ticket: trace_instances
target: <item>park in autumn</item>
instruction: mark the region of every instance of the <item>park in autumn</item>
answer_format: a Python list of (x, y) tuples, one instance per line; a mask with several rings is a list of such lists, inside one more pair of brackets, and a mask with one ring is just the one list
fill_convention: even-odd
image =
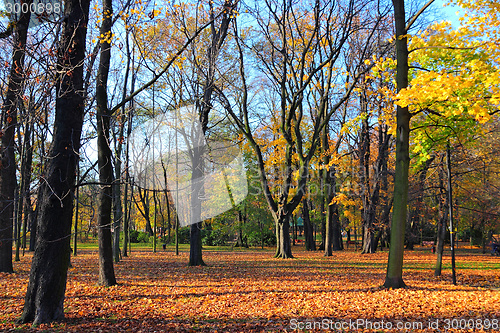
[(0, 9), (0, 82), (1, 88), (0, 147), (0, 332), (241, 332), (400, 331), (413, 332), (474, 331), (495, 332), (500, 330), (500, 17), (499, 0), (377, 0), (271, 0), (253, 1), (231, 0), (156, 1), (144, 0), (5, 0)]

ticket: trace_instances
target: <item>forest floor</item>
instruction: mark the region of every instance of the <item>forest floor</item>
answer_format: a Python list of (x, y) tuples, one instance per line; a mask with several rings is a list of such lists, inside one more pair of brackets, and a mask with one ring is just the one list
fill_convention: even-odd
[(488, 332), (499, 331), (500, 309), (500, 258), (482, 254), (477, 250), (459, 249), (457, 256), (457, 286), (452, 285), (448, 252), (444, 259), (443, 276), (434, 278), (435, 255), (422, 248), (406, 252), (404, 276), (408, 289), (388, 290), (381, 288), (384, 280), (388, 252), (365, 255), (350, 250), (336, 253), (327, 259), (319, 252), (307, 252), (301, 247), (293, 247), (295, 259), (281, 260), (272, 258), (273, 250), (217, 251), (205, 249), (204, 254), (205, 267), (187, 267), (188, 253), (183, 250), (178, 257), (172, 251), (134, 251), (114, 267), (119, 285), (111, 287), (97, 286), (98, 271), (97, 250), (83, 248), (73, 260), (69, 271), (65, 304), (65, 321), (33, 328), (28, 325), (16, 325), (15, 320), (21, 315), (29, 273), (31, 254), (27, 254), (15, 263), (15, 274), (0, 274), (0, 331), (121, 332), (170, 332), (174, 331), (241, 332), (292, 331), (299, 327), (308, 332), (326, 329), (349, 331), (397, 331), (444, 331), (448, 328), (470, 328), (470, 332), (482, 327)]

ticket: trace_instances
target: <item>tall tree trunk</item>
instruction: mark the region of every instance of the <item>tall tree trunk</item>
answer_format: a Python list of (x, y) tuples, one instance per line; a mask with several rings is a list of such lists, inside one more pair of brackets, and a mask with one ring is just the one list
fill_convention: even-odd
[(188, 266), (204, 266), (206, 265), (203, 260), (202, 255), (202, 242), (201, 238), (202, 222), (198, 222), (190, 225), (190, 253)]
[(335, 203), (331, 203), (336, 194), (336, 171), (335, 167), (330, 167), (327, 172), (326, 183), (328, 184), (326, 193), (327, 215), (326, 225), (325, 250), (324, 256), (331, 256), (333, 250), (337, 251), (342, 250), (341, 232), (340, 227), (340, 222), (338, 214), (338, 205)]
[(389, 220), (392, 203), (392, 199), (389, 199), (388, 192), (388, 174), (389, 176), (388, 167), (389, 144), (391, 136), (388, 132), (388, 126), (379, 122), (379, 135), (378, 158), (378, 169), (380, 189), (379, 199), (381, 203), (381, 207), (379, 219), (379, 234), (380, 236), (376, 242), (375, 246), (378, 246), (380, 241), (381, 249), (386, 238), (389, 227)]
[(436, 244), (437, 256), (434, 274), (436, 276), (441, 276), (442, 264), (442, 260), (444, 248), (444, 242), (446, 235), (446, 228), (448, 221), (448, 197), (444, 185), (444, 178), (443, 171), (440, 166), (438, 171), (439, 181), (439, 192), (437, 196), (438, 203), (439, 207), (439, 218), (437, 230), (437, 240)]
[(100, 186), (98, 208), (98, 234), (99, 256), (99, 284), (105, 286), (111, 286), (116, 284), (113, 263), (112, 238), (111, 230), (112, 222), (112, 218), (113, 190), (112, 186), (114, 179), (112, 161), (112, 154), (109, 137), (110, 133), (110, 119), (111, 115), (108, 106), (108, 101), (107, 86), (111, 54), (111, 49), (110, 38), (112, 22), (112, 0), (103, 0), (103, 16), (100, 31), (101, 36), (109, 36), (109, 38), (104, 37), (100, 42), (100, 53), (99, 66), (97, 76), (96, 92), (97, 112), (97, 136), (99, 176)]
[(179, 254), (179, 217), (176, 212), (175, 230), (175, 253), (177, 257)]
[[(397, 112), (396, 147), (396, 166), (394, 186), (394, 201), (393, 214), (391, 226), (391, 236), (386, 278), (384, 284), (385, 288), (399, 288), (406, 287), (402, 277), (403, 269), (404, 242), (407, 212), (408, 192), (409, 152), (409, 132), (410, 114), (408, 108), (397, 105)], [(398, 92), (408, 86), (408, 49), (407, 44), (408, 40), (407, 35), (404, 0), (393, 0), (395, 20), (397, 65), (396, 83)]]
[(170, 244), (171, 242), (171, 230), (172, 226), (171, 219), (171, 215), (170, 200), (168, 194), (169, 193), (167, 189), (165, 191), (165, 196), (167, 209), (168, 227), (168, 231), (167, 242), (165, 243)]
[[(114, 215), (113, 213), (114, 225), (113, 256), (116, 263), (120, 261), (121, 254), (120, 249), (120, 236), (122, 223), (125, 224), (124, 220), (124, 206), (122, 202), (122, 158), (124, 143), (125, 126), (127, 125), (127, 131), (130, 126), (127, 123), (127, 116), (125, 103), (121, 108), (118, 123), (118, 133), (114, 132), (115, 156), (115, 182), (113, 185), (113, 199)], [(122, 92), (122, 98), (125, 99), (127, 95), (128, 82), (130, 71), (130, 60), (131, 60), (128, 31), (127, 28), (126, 35), (126, 56), (127, 62), (125, 70), (124, 81)], [(124, 247), (126, 247), (126, 232), (124, 227)], [(125, 195), (125, 200), (129, 200), (128, 199)], [(125, 159), (129, 159), (127, 155)], [(126, 254), (126, 249), (123, 254)], [(128, 165), (126, 167), (127, 170)]]
[[(170, 206), (169, 191), (167, 177), (167, 171), (163, 161), (161, 161), (162, 165), (164, 181), (165, 181), (164, 187), (165, 187), (164, 193), (166, 206), (167, 210), (168, 226), (168, 237), (166, 243), (170, 245), (171, 239), (171, 211)], [(164, 230), (162, 230), (162, 235), (164, 238)]]
[(155, 190), (154, 189), (153, 194), (154, 209), (153, 224), (153, 253), (156, 253), (157, 237), (157, 224), (158, 208), (157, 191)]
[(307, 251), (316, 251), (316, 245), (314, 237), (314, 231), (313, 226), (310, 219), (308, 199), (309, 198), (305, 197), (302, 200), (302, 212), (304, 227), (305, 246)]
[(280, 258), (284, 259), (289, 258), (293, 258), (291, 250), (291, 242), (289, 232), (289, 225), (291, 214), (286, 214), (280, 211), (279, 211), (277, 216), (279, 217), (275, 220), (276, 226), (276, 233), (277, 247), (276, 252), (274, 258)]
[(324, 169), (323, 169), (319, 171), (321, 194), (322, 197), (320, 205), (321, 229), (321, 243), (319, 246), (319, 250), (322, 251), (326, 251), (327, 235), (327, 223), (324, 193), (325, 181), (325, 175), (326, 173)]
[(62, 319), (64, 315), (63, 305), (70, 252), (70, 241), (73, 212), (73, 191), (75, 183), (76, 168), (80, 146), (80, 140), (83, 122), (84, 108), (83, 77), (83, 66), (85, 55), (85, 44), (90, 0), (64, 0), (64, 16), (57, 54), (56, 101), (56, 111), (54, 122), (53, 139), (47, 160), (45, 176), (39, 200), (40, 212), (37, 227), (37, 238), (25, 300), (23, 313), (19, 321), (23, 323), (32, 321), (35, 325)]
[[(20, 14), (19, 21), (15, 24), (13, 42), (12, 62), (9, 75), (9, 80), (0, 122), (1, 130), (0, 165), (0, 272), (13, 272), (12, 259), (12, 243), (13, 235), (12, 230), (14, 219), (13, 205), (16, 187), (15, 135), (15, 131), (17, 124), (17, 103), (21, 96), (24, 78), (24, 63), (27, 34), (30, 18), (30, 12)], [(32, 0), (27, 1), (28, 7), (32, 2)]]
[(129, 236), (129, 211), (128, 207), (129, 207), (128, 203), (130, 199), (126, 196), (128, 196), (128, 171), (127, 169), (125, 179), (124, 200), (124, 217), (123, 222), (124, 220), (123, 227), (123, 240), (122, 253), (122, 257), (128, 257), (127, 246), (128, 248)]
[(14, 259), (16, 262), (20, 261), (19, 252), (20, 227), (19, 220), (17, 215), (19, 203), (19, 185), (16, 180), (16, 184), (14, 192), (13, 211), (13, 217), (12, 217), (14, 225), (14, 245), (16, 249)]
[[(120, 237), (121, 225), (123, 218), (123, 210), (121, 194), (121, 148), (117, 148), (117, 153), (115, 167), (115, 181), (113, 185), (113, 205), (114, 209), (113, 220), (114, 224), (113, 227), (114, 231), (113, 248), (113, 254), (114, 260), (117, 264), (120, 260)], [(118, 144), (121, 145), (121, 143)]]
[(28, 247), (28, 251), (34, 251), (36, 238), (36, 221), (37, 217), (36, 208), (34, 209), (31, 208), (29, 212), (28, 218), (28, 222), (30, 234), (29, 244)]
[[(202, 201), (204, 197), (204, 185), (202, 179), (204, 174), (202, 157), (203, 159), (203, 152), (205, 148), (203, 144), (194, 143), (192, 151), (192, 172), (191, 195), (191, 209), (190, 214), (191, 214), (190, 237), (190, 249), (189, 266), (204, 266), (205, 264), (202, 258), (202, 249), (201, 232), (202, 228), (201, 211)], [(194, 142), (199, 142), (202, 140), (201, 136)]]
[(364, 92), (362, 92), (360, 98), (361, 111), (363, 115), (362, 124), (359, 147), (360, 175), (360, 181), (362, 188), (362, 210), (361, 214), (362, 218), (362, 241), (362, 253), (375, 253), (376, 249), (375, 234), (375, 213), (378, 196), (378, 188), (377, 177), (374, 175), (374, 192), (375, 196), (371, 194), (370, 177), (370, 157), (371, 153), (370, 146), (370, 132), (367, 97)]
[(332, 250), (335, 251), (340, 251), (344, 249), (343, 246), (341, 227), (340, 223), (338, 205), (336, 204), (331, 204), (329, 210), (329, 218), (331, 222), (333, 230), (332, 231), (333, 235), (332, 240)]
[(237, 241), (235, 246), (238, 247), (247, 247), (248, 249), (248, 245), (245, 243), (243, 233), (243, 229), (244, 219), (242, 211), (243, 208), (239, 208), (238, 211), (238, 234)]
[[(330, 174), (331, 172), (330, 167), (328, 167), (330, 160), (328, 152), (329, 148), (328, 135), (328, 126), (325, 126), (322, 136), (321, 152), (323, 156), (323, 167), (326, 168), (322, 170), (323, 174), (321, 175), (322, 203), (321, 201), (322, 211), (322, 217), (325, 221), (325, 232), (323, 241), (324, 249), (324, 256), (332, 256), (332, 249), (334, 225), (333, 226), (331, 206), (330, 203), (334, 195), (335, 189), (335, 185), (333, 185), (333, 194), (332, 191), (332, 187)], [(326, 103), (320, 105), (320, 107), (325, 114), (327, 111)]]
[(26, 237), (28, 226), (28, 219), (31, 208), (31, 199), (30, 190), (32, 170), (33, 151), (32, 144), (34, 139), (33, 130), (33, 120), (31, 116), (32, 112), (33, 112), (31, 106), (27, 117), (25, 127), (26, 128), (24, 137), (22, 154), (23, 154), (21, 166), (21, 189), (20, 198), (22, 198), (22, 203), (19, 208), (19, 219), (22, 220), (22, 226), (21, 245), (23, 249), (23, 254), (24, 256), (26, 245)]
[(414, 191), (414, 203), (409, 215), (409, 225), (410, 229), (407, 233), (406, 245), (407, 249), (412, 250), (414, 249), (414, 244), (419, 243), (418, 239), (419, 240), (421, 225), (420, 219), (423, 202), (423, 200), (425, 193), (425, 182), (427, 177), (427, 173), (430, 166), (435, 157), (432, 157), (426, 161), (418, 175), (418, 182)]
[[(129, 168), (129, 158), (130, 140), (129, 140), (132, 130), (132, 118), (134, 106), (134, 102), (132, 99), (130, 106), (130, 108), (126, 114), (127, 118), (127, 140), (125, 150), (125, 173), (124, 204), (123, 203), (124, 211), (123, 236), (123, 241), (122, 256), (127, 257), (128, 255), (127, 248), (129, 244), (129, 235), (130, 213), (130, 209), (131, 205), (127, 204), (131, 201), (128, 196), (128, 192), (130, 179)], [(130, 69), (131, 57), (129, 37), (129, 31), (127, 28), (125, 41), (127, 56), (127, 65), (125, 79), (125, 83), (123, 89), (123, 98), (125, 99), (127, 92), (127, 87), (126, 83), (128, 79), (128, 74)], [(132, 66), (131, 91), (134, 91), (135, 81), (135, 76), (133, 72), (133, 68)], [(122, 109), (122, 115), (125, 116), (125, 104)]]
[[(380, 197), (380, 181), (377, 176), (375, 180), (373, 191), (369, 197), (369, 205), (367, 215), (368, 220), (369, 232), (370, 241), (364, 243), (363, 253), (375, 253), (377, 246), (377, 239), (375, 233), (379, 228), (376, 222), (376, 209), (378, 205)], [(367, 236), (365, 233), (365, 240)]]
[(202, 143), (205, 135), (208, 129), (209, 114), (212, 107), (212, 95), (215, 89), (214, 83), (216, 71), (216, 63), (218, 56), (227, 36), (229, 26), (233, 17), (232, 12), (236, 5), (232, 0), (226, 0), (224, 3), (225, 10), (221, 18), (220, 25), (217, 30), (215, 23), (215, 16), (212, 2), (209, 3), (210, 9), (211, 27), (211, 45), (208, 47), (206, 56), (207, 60), (207, 73), (205, 73), (205, 81), (202, 90), (201, 102), (198, 106), (199, 116), (203, 138), (195, 138), (195, 142), (199, 143), (198, 147), (193, 149), (192, 174), (193, 185), (191, 199), (192, 208), (191, 217), (191, 223), (190, 254), (189, 265), (204, 265), (202, 258), (201, 231), (202, 226), (201, 219), (201, 203), (200, 199), (204, 196), (202, 192), (203, 190), (202, 178), (204, 175), (203, 157), (205, 148)]
[[(329, 197), (329, 201), (328, 216), (329, 220), (332, 225), (332, 251), (339, 251), (344, 249), (343, 244), (342, 238), (341, 225), (339, 216), (338, 203), (332, 203), (333, 198), (336, 196), (337, 184), (336, 166), (332, 166), (329, 171), (330, 192)], [(335, 150), (338, 151), (338, 144)]]
[(451, 157), (450, 145), (448, 141), (447, 145), (446, 154), (447, 180), (447, 190), (449, 219), (450, 241), (451, 262), (452, 276), (452, 282), (455, 286), (457, 284), (456, 279), (455, 253), (455, 236), (456, 230), (454, 226), (453, 206), (452, 185)]
[(16, 248), (15, 261), (19, 261), (20, 248), (23, 247), (23, 239), (25, 244), (26, 234), (26, 225), (25, 220), (23, 217), (25, 203), (29, 196), (29, 191), (30, 181), (27, 177), (31, 178), (31, 174), (27, 175), (28, 166), (27, 163), (29, 162), (29, 169), (31, 169), (31, 161), (28, 160), (28, 151), (31, 139), (31, 125), (29, 120), (29, 116), (26, 112), (22, 101), (18, 101), (18, 105), (21, 109), (21, 113), (26, 117), (26, 121), (24, 125), (25, 129), (25, 133), (24, 138), (19, 132), (19, 126), (18, 129), (18, 146), (22, 147), (20, 153), (21, 157), (20, 162), (20, 170), (21, 168), (18, 190), (18, 198), (14, 213), (18, 233), (16, 237)]
[[(326, 197), (325, 199), (326, 175), (326, 170), (322, 169), (319, 172), (319, 180), (321, 191), (321, 202), (319, 206), (320, 211), (321, 223), (321, 243), (319, 246), (319, 251), (325, 251), (325, 256), (327, 251), (326, 247), (328, 234), (327, 224), (327, 211), (326, 213), (327, 208), (325, 205)], [(321, 154), (324, 154), (323, 144), (321, 147)]]
[[(332, 256), (333, 254), (333, 245), (335, 241), (334, 239), (337, 238), (336, 242), (337, 242), (338, 245), (338, 237), (335, 237), (335, 225), (334, 218), (335, 220), (334, 214), (332, 209), (331, 209), (329, 205), (327, 211), (326, 232), (326, 236), (325, 241), (326, 239), (324, 256)], [(338, 221), (338, 217), (337, 215), (337, 219)]]
[[(131, 250), (130, 231), (134, 225), (133, 221), (131, 224), (132, 208), (132, 206), (133, 200), (129, 200), (128, 205), (127, 212), (127, 220), (128, 228), (127, 232), (128, 242), (129, 247), (128, 250), (128, 254), (130, 254), (132, 249)], [(132, 186), (130, 186), (130, 197), (134, 198), (134, 187)]]
[(80, 169), (79, 160), (77, 161), (76, 170), (76, 179), (75, 200), (75, 214), (74, 212), (75, 217), (74, 226), (73, 247), (73, 255), (76, 256), (77, 254), (78, 231), (79, 212), (79, 208), (80, 186)]

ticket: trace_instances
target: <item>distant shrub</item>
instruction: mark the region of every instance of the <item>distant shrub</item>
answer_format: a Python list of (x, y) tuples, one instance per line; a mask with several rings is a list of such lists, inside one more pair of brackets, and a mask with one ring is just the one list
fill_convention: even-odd
[(212, 230), (214, 229), (209, 229), (208, 228), (202, 230), (202, 239), (203, 245), (210, 246), (222, 246), (226, 245), (227, 241), (228, 241), (229, 237), (224, 231), (220, 229)]
[(129, 235), (131, 244), (132, 243), (148, 243), (150, 238), (148, 233), (144, 232), (137, 231), (135, 230), (131, 230)]
[(185, 227), (179, 228), (179, 233), (178, 238), (179, 244), (189, 244), (190, 242), (190, 227), (189, 226)]
[(255, 230), (250, 232), (246, 235), (247, 237), (248, 245), (253, 246), (261, 246), (263, 241), (265, 247), (266, 246), (271, 246), (276, 245), (276, 238), (273, 232), (269, 230), (259, 231)]

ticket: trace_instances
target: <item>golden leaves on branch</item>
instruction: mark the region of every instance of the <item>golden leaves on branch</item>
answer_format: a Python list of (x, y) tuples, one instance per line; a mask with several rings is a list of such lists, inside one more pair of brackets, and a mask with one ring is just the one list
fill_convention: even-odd
[(471, 116), (480, 123), (484, 123), (489, 120), (493, 111), (497, 110), (500, 105), (500, 77), (499, 62), (500, 58), (499, 25), (497, 9), (498, 3), (493, 5), (491, 1), (482, 1), (458, 0), (456, 4), (461, 5), (464, 11), (460, 26), (454, 29), (450, 22), (443, 21), (435, 23), (425, 30), (411, 37), (410, 52), (410, 63), (414, 69), (408, 88), (401, 91), (396, 98), (396, 104), (404, 107), (408, 106), (415, 111), (429, 109), (447, 118), (464, 114)]

